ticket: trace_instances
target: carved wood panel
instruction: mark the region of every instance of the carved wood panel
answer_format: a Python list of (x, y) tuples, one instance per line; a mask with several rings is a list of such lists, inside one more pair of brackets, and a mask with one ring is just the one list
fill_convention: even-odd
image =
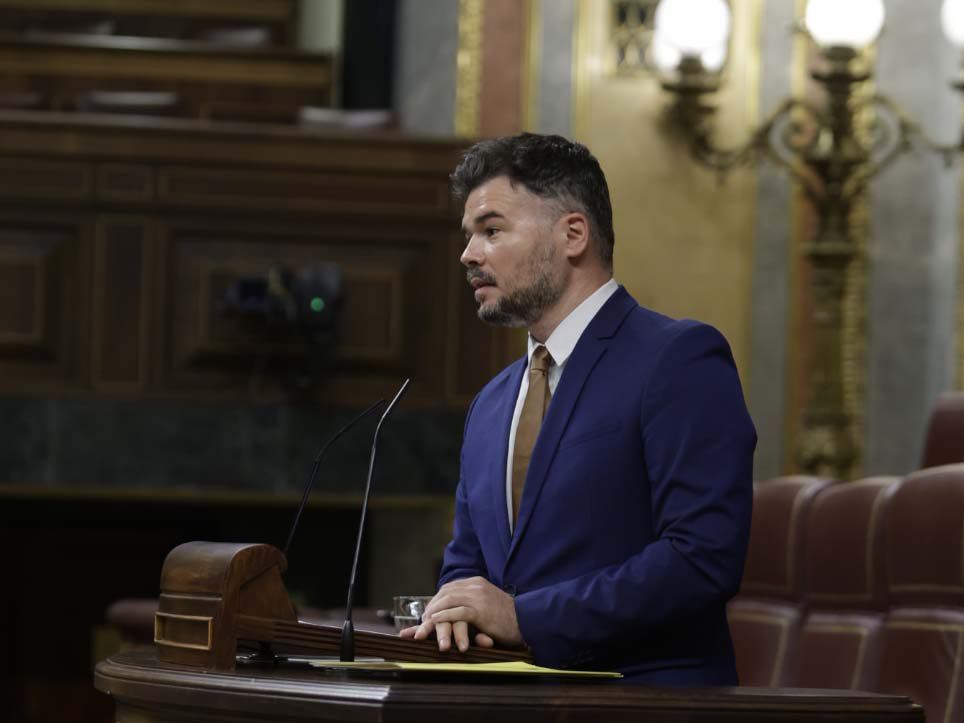
[[(391, 393), (406, 375), (413, 378), (408, 403), (462, 405), (524, 347), (520, 337), (482, 325), (458, 260), (462, 242), (447, 192), (447, 175), (454, 164), (456, 144), (406, 139), (213, 126), (198, 127), (143, 120), (138, 122), (9, 112), (0, 114), (0, 371), (7, 371), (0, 389), (18, 389), (33, 381), (109, 394), (222, 398), (278, 398), (290, 391), (288, 376), (313, 372), (319, 381), (309, 392), (318, 401), (351, 405)], [(238, 277), (260, 275), (276, 264), (296, 270), (327, 260), (343, 267), (346, 298), (334, 352), (308, 347), (298, 338), (242, 328), (224, 317), (219, 306), (225, 290)]]
[(155, 178), (154, 169), (146, 164), (114, 163), (103, 163), (96, 166), (96, 194), (99, 199), (111, 201), (120, 201), (147, 202), (153, 200), (155, 193)]
[(114, 391), (137, 391), (143, 389), (148, 377), (150, 293), (153, 285), (149, 272), (151, 252), (150, 239), (152, 220), (145, 217), (106, 216), (98, 219), (94, 253), (93, 298), (93, 381), (97, 388)]
[(92, 199), (93, 194), (93, 170), (90, 165), (78, 162), (64, 162), (33, 158), (0, 157), (0, 195), (5, 198), (44, 199), (59, 201), (75, 201)]
[(81, 219), (0, 214), (0, 388), (9, 391), (19, 391), (52, 384), (57, 387), (81, 385), (86, 382), (87, 305), (89, 250), (89, 226)]
[(293, 122), (301, 106), (330, 105), (333, 85), (333, 59), (327, 54), (267, 47), (245, 53), (213, 43), (162, 38), (132, 38), (118, 36), (59, 33), (44, 34), (5, 30), (0, 18), (0, 88), (9, 93), (34, 95), (30, 107), (57, 110), (124, 111), (124, 104), (103, 96), (103, 92), (160, 92), (174, 94), (169, 103), (141, 108), (140, 112), (182, 115), (191, 117), (246, 118), (257, 119), (263, 112)]
[(269, 169), (248, 170), (223, 168), (162, 167), (159, 171), (157, 192), (159, 201), (193, 206), (238, 207), (242, 204), (244, 209), (297, 210), (319, 213), (358, 213), (388, 215), (395, 214), (433, 216), (446, 213), (449, 205), (446, 186), (437, 179), (422, 179), (400, 176), (364, 174), (334, 174), (311, 172), (294, 172)]
[(316, 353), (298, 333), (248, 328), (223, 314), (223, 298), (229, 285), (240, 278), (262, 275), (278, 264), (294, 271), (328, 261), (342, 267), (344, 296), (340, 311), (336, 344), (330, 357), (313, 370), (321, 382), (321, 393), (327, 400), (354, 403), (357, 395), (377, 395), (408, 374), (417, 380), (415, 396), (440, 398), (445, 395), (446, 318), (444, 277), (438, 273), (437, 231), (419, 235), (376, 226), (333, 226), (315, 231), (273, 230), (268, 226), (254, 233), (250, 226), (200, 227), (174, 222), (161, 226), (161, 274), (166, 286), (161, 306), (170, 312), (163, 315), (162, 385), (176, 389), (201, 388), (205, 390), (269, 394), (284, 386), (283, 368)]

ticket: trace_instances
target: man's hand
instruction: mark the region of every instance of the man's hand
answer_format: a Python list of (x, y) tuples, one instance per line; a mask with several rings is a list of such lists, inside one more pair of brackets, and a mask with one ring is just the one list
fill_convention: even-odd
[(474, 638), (476, 645), (483, 647), (492, 647), (497, 642), (508, 647), (520, 646), (524, 644), (518, 625), (513, 598), (484, 578), (475, 577), (446, 583), (425, 608), (422, 625), (401, 630), (400, 635), (404, 638), (425, 639), (435, 632), (440, 650), (445, 651), (450, 649), (453, 636), (456, 646), (464, 653), (469, 647), (469, 625), (474, 626), (478, 631)]

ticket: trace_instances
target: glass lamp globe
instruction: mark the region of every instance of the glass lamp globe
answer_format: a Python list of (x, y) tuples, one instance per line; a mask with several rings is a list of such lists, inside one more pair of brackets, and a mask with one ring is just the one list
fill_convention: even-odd
[(885, 16), (883, 0), (808, 0), (806, 9), (805, 22), (808, 31), (815, 41), (822, 47), (842, 46), (858, 50), (874, 43), (882, 28)]
[(720, 71), (725, 63), (727, 52), (727, 47), (726, 43), (722, 43), (714, 47), (705, 50), (701, 56), (702, 65), (707, 70), (714, 73)]
[(658, 68), (664, 72), (676, 69), (683, 57), (699, 57), (706, 69), (715, 72), (724, 65), (731, 22), (731, 13), (727, 0), (662, 0), (657, 7), (654, 22), (653, 56)]
[(944, 0), (941, 12), (941, 17), (944, 33), (951, 42), (959, 47), (964, 48), (964, 0)]
[(665, 42), (657, 32), (653, 37), (652, 44), (652, 58), (658, 70), (664, 73), (670, 73), (677, 69), (682, 59), (682, 53), (675, 47)]

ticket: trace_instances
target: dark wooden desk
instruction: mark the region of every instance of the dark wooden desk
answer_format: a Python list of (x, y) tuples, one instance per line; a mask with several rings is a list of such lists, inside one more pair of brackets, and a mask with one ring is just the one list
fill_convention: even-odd
[(751, 723), (829, 721), (885, 721), (889, 723), (924, 723), (923, 710), (904, 697), (828, 690), (746, 688), (694, 689), (653, 689), (613, 683), (558, 684), (532, 683), (423, 683), (331, 678), (310, 671), (282, 673), (248, 669), (229, 674), (198, 671), (159, 663), (152, 648), (119, 653), (96, 666), (95, 686), (114, 698), (118, 721), (159, 722), (214, 721), (397, 721), (479, 723), (486, 721), (564, 721), (568, 723), (609, 721), (674, 722), (738, 721)]
[(293, 123), (301, 106), (327, 106), (331, 104), (334, 82), (334, 60), (329, 53), (308, 52), (284, 47), (235, 47), (211, 42), (127, 36), (99, 36), (63, 33), (20, 33), (0, 30), (0, 90), (7, 93), (34, 92), (42, 95), (41, 107), (50, 110), (76, 110), (85, 107), (85, 99), (93, 91), (146, 91), (175, 93), (179, 99), (176, 114), (189, 117), (252, 120), (284, 119)]

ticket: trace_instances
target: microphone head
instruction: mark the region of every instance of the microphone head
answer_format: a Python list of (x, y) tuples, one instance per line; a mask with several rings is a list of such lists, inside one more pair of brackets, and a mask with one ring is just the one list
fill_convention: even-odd
[(384, 411), (380, 421), (384, 421), (404, 394), (410, 383), (410, 378), (407, 378), (399, 389), (398, 391)]

